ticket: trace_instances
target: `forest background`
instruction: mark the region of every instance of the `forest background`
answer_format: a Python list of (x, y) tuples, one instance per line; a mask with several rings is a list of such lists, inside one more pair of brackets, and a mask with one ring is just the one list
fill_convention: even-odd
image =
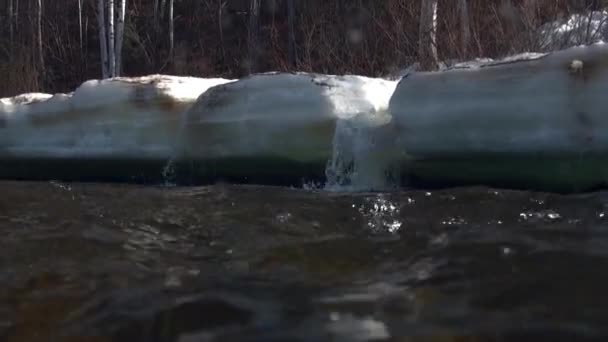
[(438, 69), (442, 61), (459, 61), (474, 58), (495, 58), (527, 51), (542, 51), (561, 48), (553, 43), (550, 47), (542, 37), (543, 29), (549, 23), (565, 20), (575, 14), (585, 15), (607, 7), (608, 0), (0, 0), (0, 89), (0, 97), (38, 91), (54, 93), (71, 91), (85, 80), (121, 76), (135, 76), (159, 73), (203, 77), (239, 78), (251, 73), (271, 71), (300, 71), (333, 74), (354, 74), (379, 77), (391, 75), (417, 62), (421, 69), (429, 70)]

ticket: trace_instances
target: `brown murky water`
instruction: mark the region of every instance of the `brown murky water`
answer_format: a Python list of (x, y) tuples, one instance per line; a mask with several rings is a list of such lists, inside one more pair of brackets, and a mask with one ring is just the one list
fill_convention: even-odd
[(268, 187), (218, 185), (194, 188), (166, 188), (146, 186), (44, 182), (0, 182), (0, 339), (6, 341), (442, 341), (605, 340), (608, 331), (608, 193), (596, 193), (570, 196), (476, 188), (385, 193), (347, 194)]

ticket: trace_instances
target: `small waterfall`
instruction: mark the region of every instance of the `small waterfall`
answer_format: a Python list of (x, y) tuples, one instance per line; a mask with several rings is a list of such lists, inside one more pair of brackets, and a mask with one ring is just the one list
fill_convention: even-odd
[(333, 140), (333, 148), (332, 157), (328, 162), (326, 169), (326, 180), (325, 189), (331, 191), (371, 191), (390, 190), (399, 186), (398, 168), (399, 162), (399, 155), (395, 147), (396, 135), (393, 130), (392, 117), (386, 113), (376, 113), (371, 115), (367, 114), (361, 114), (352, 118), (339, 120), (337, 124)]
[(188, 123), (187, 122), (188, 114), (190, 107), (187, 107), (179, 116), (179, 127), (177, 131), (177, 135), (173, 142), (172, 154), (163, 167), (161, 174), (163, 181), (163, 186), (168, 187), (176, 187), (179, 181), (178, 176), (177, 163), (185, 156), (187, 147), (185, 141)]

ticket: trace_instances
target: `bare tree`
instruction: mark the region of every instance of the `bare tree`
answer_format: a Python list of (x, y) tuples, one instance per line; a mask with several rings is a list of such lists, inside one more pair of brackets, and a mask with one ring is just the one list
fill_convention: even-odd
[(38, 58), (39, 66), (42, 71), (44, 68), (44, 61), (42, 31), (42, 0), (37, 0), (37, 9), (36, 7), (37, 15), (37, 19), (36, 23), (37, 27), (37, 40)]
[(224, 46), (224, 33), (223, 28), (224, 24), (223, 21), (224, 9), (227, 5), (227, 1), (226, 0), (222, 0), (219, 2), (218, 11), (218, 27), (220, 43), (222, 60), (226, 58), (226, 50)]
[(165, 10), (166, 6), (166, 0), (161, 0), (160, 9), (160, 18), (161, 20), (164, 19)]
[(14, 19), (15, 17), (15, 22), (14, 22), (16, 30), (19, 26), (19, 5), (20, 1), (18, 0), (16, 0), (14, 6), (15, 14)]
[(287, 0), (288, 14), (289, 37), (288, 44), (288, 51), (290, 66), (295, 67), (297, 63), (297, 59), (295, 43), (296, 40), (295, 35), (295, 17), (296, 11), (295, 4), (295, 0)]
[(260, 12), (260, 0), (250, 0), (249, 23), (249, 35), (248, 39), (249, 51), (249, 58), (248, 65), (249, 73), (255, 72), (257, 67), (258, 53), (259, 18)]
[(116, 55), (115, 56), (116, 60), (115, 65), (115, 76), (120, 76), (122, 72), (122, 56), (123, 40), (124, 34), (125, 20), (126, 4), (127, 0), (121, 0), (118, 9), (118, 14), (117, 19), (118, 19), (116, 31), (115, 50)]
[(105, 10), (105, 0), (97, 0), (98, 10), (97, 16), (98, 18), (98, 29), (99, 35), (100, 49), (102, 69), (102, 78), (104, 79), (110, 76), (109, 70), (108, 55), (108, 41), (106, 35)]
[(115, 43), (115, 36), (114, 13), (114, 0), (108, 0), (108, 27), (107, 31), (108, 41), (109, 69), (110, 77), (116, 77), (116, 66)]
[(438, 0), (422, 0), (419, 30), (419, 61), (424, 69), (436, 69), (438, 65), (437, 42), (437, 12)]
[(461, 55), (464, 59), (468, 57), (468, 48), (470, 41), (471, 34), (470, 31), (470, 22), (468, 6), (467, 0), (458, 0), (458, 10), (460, 19), (461, 37)]
[(9, 45), (10, 43), (9, 49), (12, 49), (12, 47), (14, 43), (14, 19), (13, 21), (14, 15), (13, 0), (8, 0), (7, 12), (9, 28)]
[(83, 50), (83, 30), (82, 11), (82, 0), (78, 0), (78, 13), (79, 33), (79, 46), (81, 54), (82, 56)]
[(174, 58), (174, 0), (169, 0), (169, 55), (170, 65), (173, 66)]
[(158, 29), (158, 19), (159, 21), (158, 8), (159, 4), (158, 0), (154, 0), (153, 5), (153, 19), (154, 23), (153, 23), (156, 30)]

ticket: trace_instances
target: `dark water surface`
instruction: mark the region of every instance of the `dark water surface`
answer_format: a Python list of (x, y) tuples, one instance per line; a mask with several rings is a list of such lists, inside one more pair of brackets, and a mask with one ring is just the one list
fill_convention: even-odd
[(194, 188), (168, 188), (122, 185), (43, 182), (0, 182), (0, 341), (438, 341), (607, 340), (608, 324), (608, 193), (561, 195), (473, 188), (434, 191), (352, 194), (267, 187), (220, 185)]

